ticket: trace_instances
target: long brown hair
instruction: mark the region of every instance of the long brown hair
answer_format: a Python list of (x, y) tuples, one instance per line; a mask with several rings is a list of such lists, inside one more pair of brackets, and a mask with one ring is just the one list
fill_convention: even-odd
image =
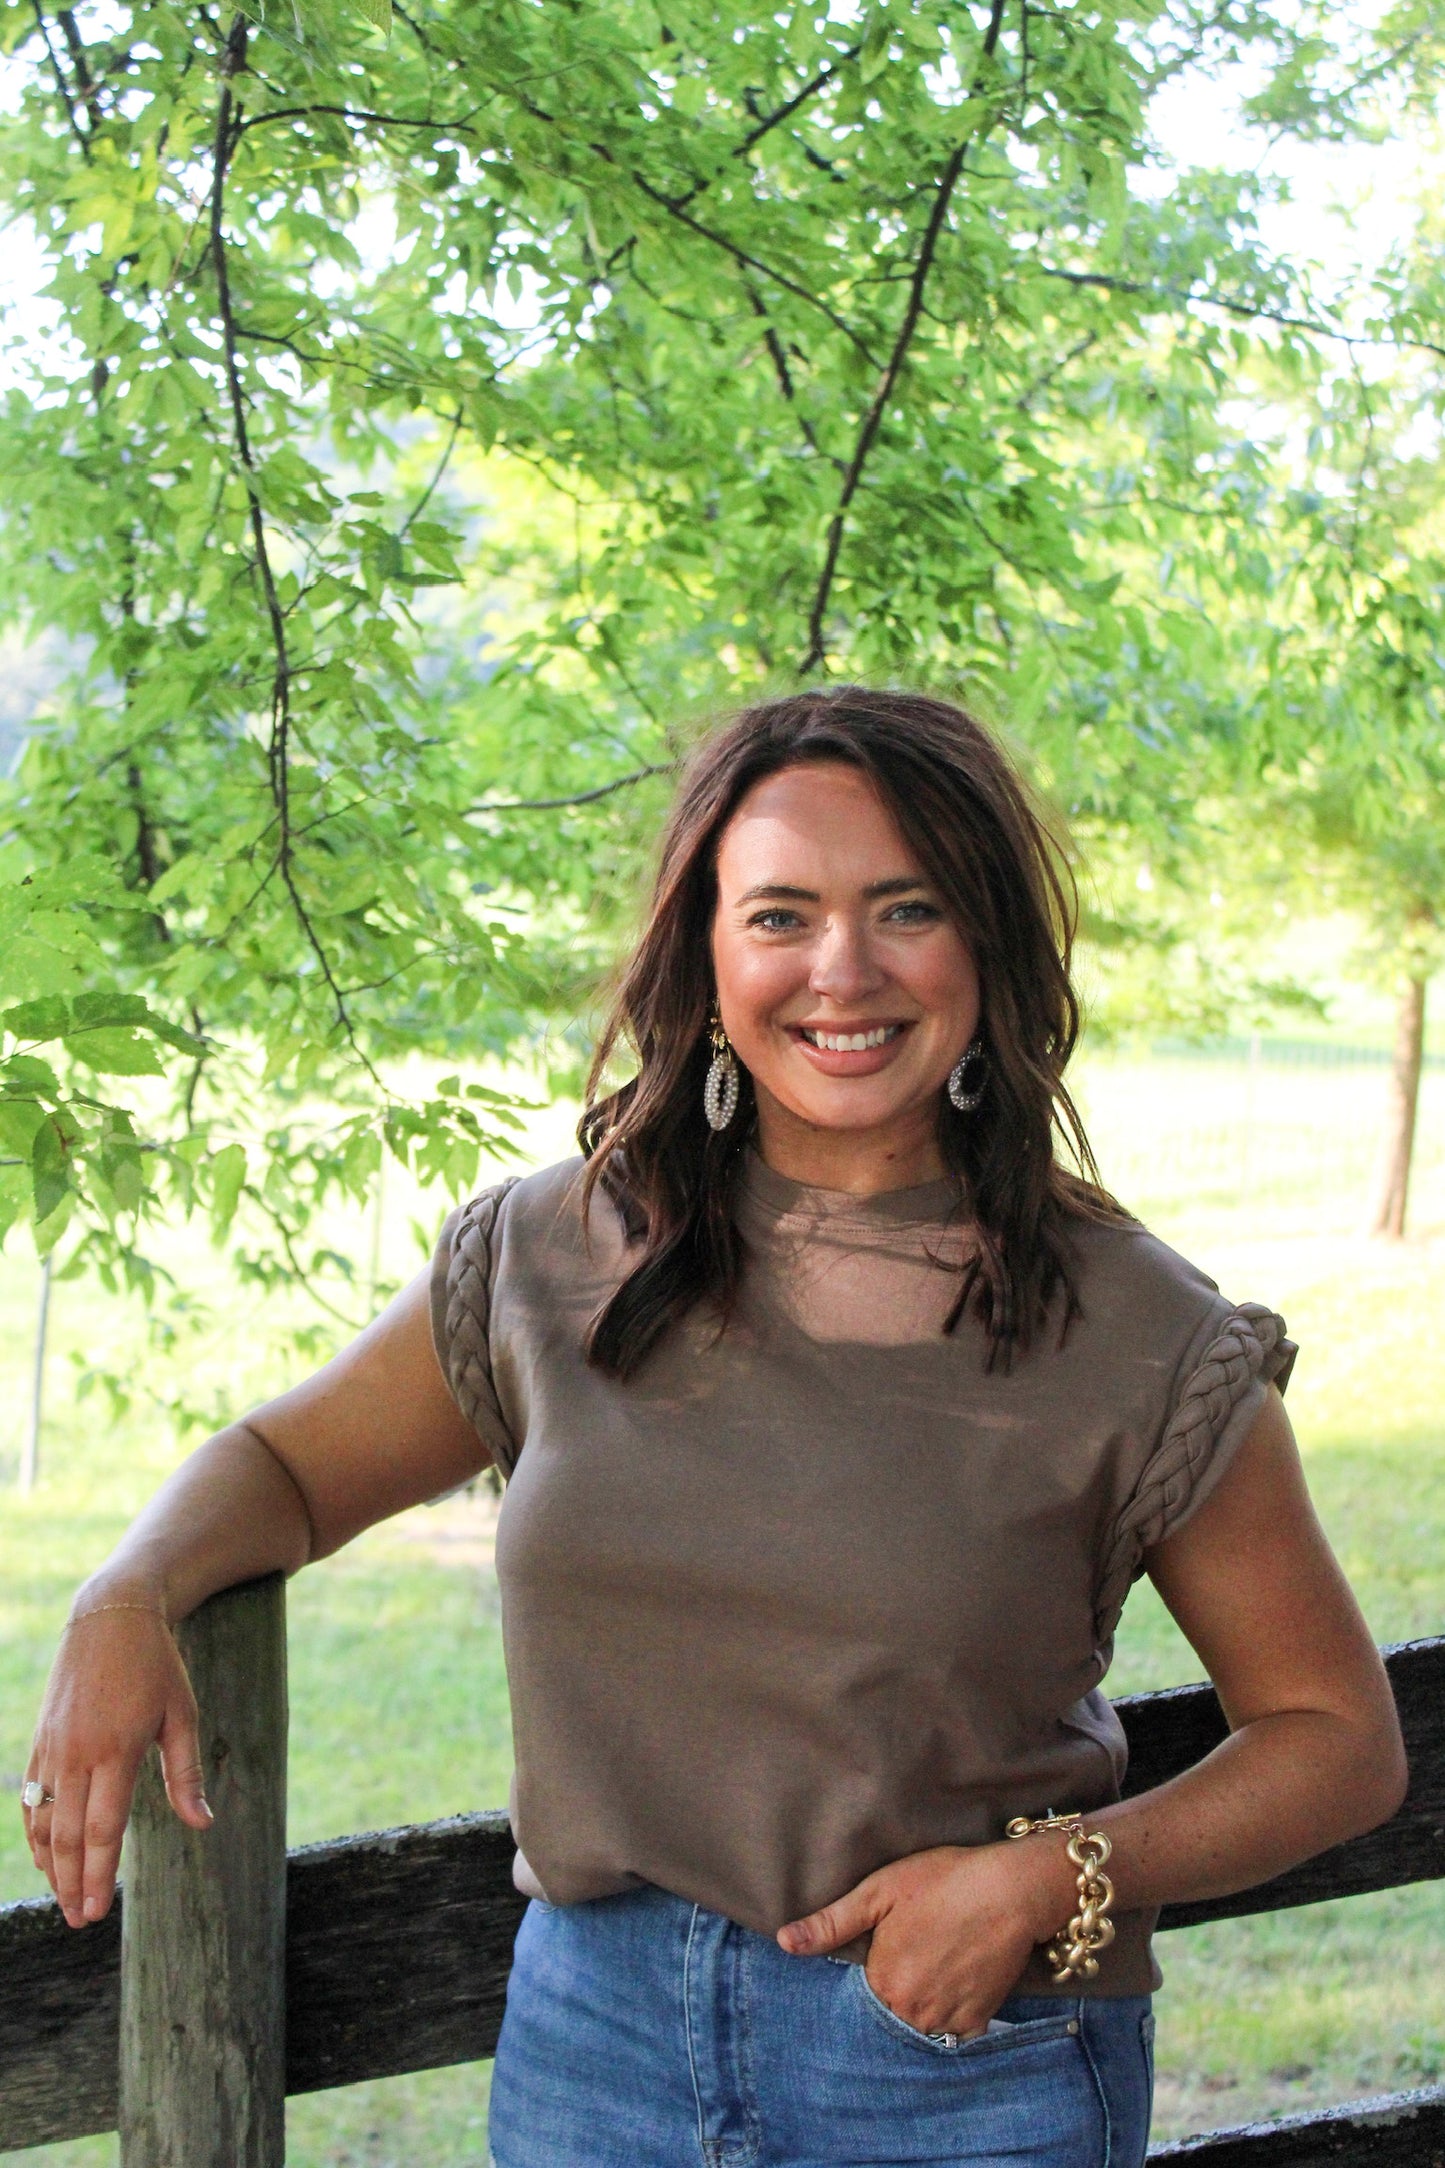
[[(756, 1106), (745, 1070), (739, 1114), (721, 1135), (708, 1128), (702, 1106), (714, 993), (711, 945), (718, 839), (745, 794), (762, 779), (799, 762), (844, 762), (868, 776), (949, 913), (972, 946), (981, 978), (987, 1083), (982, 1105), (964, 1117), (940, 1094), (939, 1143), (975, 1235), (946, 1331), (971, 1307), (987, 1331), (989, 1364), (1025, 1348), (1061, 1296), (1061, 1334), (1077, 1311), (1066, 1224), (1069, 1218), (1128, 1219), (1102, 1188), (1080, 1117), (1062, 1080), (1081, 1022), (1069, 969), (1077, 912), (1076, 890), (1061, 847), (997, 743), (964, 709), (929, 696), (843, 685), (749, 707), (702, 743), (685, 770), (664, 836), (651, 910), (598, 1043), (578, 1136), (585, 1156), (584, 1205), (600, 1187), (620, 1212), (637, 1260), (590, 1326), (588, 1360), (611, 1375), (630, 1376), (670, 1326), (704, 1299), (727, 1315), (744, 1262), (732, 1211), (733, 1186)], [(638, 1074), (611, 1092), (599, 1087), (619, 1045), (636, 1055)], [(1055, 1158), (1055, 1131), (1065, 1140), (1081, 1173), (1068, 1172)]]

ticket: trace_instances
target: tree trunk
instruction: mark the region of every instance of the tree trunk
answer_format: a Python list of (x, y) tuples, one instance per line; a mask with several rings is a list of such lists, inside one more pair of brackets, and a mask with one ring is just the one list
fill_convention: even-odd
[(1399, 997), (1387, 1097), (1387, 1110), (1370, 1232), (1375, 1235), (1398, 1240), (1404, 1235), (1408, 1186), (1413, 1150), (1423, 1052), (1426, 982), (1422, 976), (1406, 980)]

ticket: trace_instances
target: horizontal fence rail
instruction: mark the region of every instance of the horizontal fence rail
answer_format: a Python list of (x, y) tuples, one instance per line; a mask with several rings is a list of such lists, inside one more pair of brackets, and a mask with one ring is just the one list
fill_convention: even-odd
[[(488, 1813), (308, 1846), (288, 1854), (285, 1899), (285, 2090), (294, 2094), (487, 2057), (493, 2052), (502, 2016), (512, 1943), (525, 1903), (511, 1885), (513, 1847), (505, 1814)], [(116, 2128), (123, 1897), (105, 1922), (76, 1933), (48, 1897), (0, 1910), (0, 2151)], [(1167, 1908), (1160, 1923), (1166, 1930), (1445, 1877), (1445, 1638), (1400, 1645), (1385, 1652), (1411, 1762), (1407, 1801), (1390, 1823), (1253, 1889), (1222, 1899)], [(1197, 2160), (1205, 2168), (1314, 2168), (1318, 2162), (1445, 2168), (1445, 2088), (1157, 2148), (1157, 2158)], [(1227, 1728), (1212, 1688), (1193, 1686), (1119, 1701), (1130, 1746), (1128, 1793), (1145, 1790), (1192, 1765), (1225, 1736)]]

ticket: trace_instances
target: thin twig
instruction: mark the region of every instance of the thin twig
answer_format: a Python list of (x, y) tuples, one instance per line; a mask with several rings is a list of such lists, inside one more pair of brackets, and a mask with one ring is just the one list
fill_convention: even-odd
[[(954, 148), (940, 181), (909, 284), (908, 302), (891, 352), (862, 424), (829, 529), (823, 564), (809, 616), (809, 647), (797, 670), (800, 677), (818, 666), (826, 654), (824, 622), (837, 569), (847, 511), (857, 490), (887, 406), (907, 356), (922, 308), (926, 286), (953, 194), (973, 133), (972, 129)], [(983, 58), (992, 59), (1001, 31), (1005, 0), (995, 0), (982, 46)], [(978, 96), (982, 79), (976, 75), (969, 95)]]
[(837, 455), (825, 452), (819, 441), (812, 425), (797, 403), (795, 386), (784, 348), (763, 301), (750, 281), (745, 281), (744, 286), (751, 306), (764, 327), (764, 338), (783, 397), (794, 407), (800, 429), (810, 449), (818, 456), (828, 460), (840, 474), (845, 472), (844, 461)]
[(482, 802), (466, 809), (467, 816), (506, 812), (556, 810), (592, 803), (656, 775), (674, 772), (678, 763), (672, 762), (647, 765), (605, 784), (574, 795), (539, 800)]
[(1092, 287), (1154, 299), (1189, 302), (1221, 310), (1241, 318), (1274, 322), (1285, 327), (1303, 330), (1347, 346), (1383, 347), (1388, 349), (1425, 351), (1445, 358), (1445, 344), (1409, 337), (1382, 338), (1367, 334), (1351, 334), (1321, 320), (1184, 287), (1132, 280), (1108, 274), (1079, 272), (1041, 263), (1036, 266), (1041, 275), (1082, 287)]
[(463, 420), (463, 409), (459, 404), (452, 421), (451, 430), (437, 466), (423, 493), (408, 515), (399, 531), (398, 539), (405, 537), (415, 521), (422, 513), (441, 481), (452, 456)]
[[(817, 310), (871, 362), (877, 362), (863, 337), (815, 293), (777, 268), (754, 256), (728, 236), (693, 217), (684, 207), (684, 200), (670, 197), (647, 181), (641, 174), (634, 170), (628, 176), (641, 193), (691, 230), (721, 249), (740, 265), (759, 273)], [(603, 146), (591, 146), (610, 163), (615, 163)]]
[(281, 1214), (269, 1203), (262, 1193), (248, 1183), (243, 1193), (253, 1201), (272, 1222), (278, 1233), (289, 1264), (296, 1278), (309, 1296), (324, 1310), (354, 1333), (364, 1329), (363, 1322), (350, 1318), (318, 1291), (295, 1253), (292, 1234)]

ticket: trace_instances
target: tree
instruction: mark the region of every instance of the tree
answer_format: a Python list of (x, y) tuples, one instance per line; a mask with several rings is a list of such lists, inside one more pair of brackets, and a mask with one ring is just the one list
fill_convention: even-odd
[[(45, 244), (65, 337), (4, 414), (3, 593), (11, 616), (67, 636), (80, 660), (31, 738), (7, 801), (8, 1057), (0, 1117), (11, 1213), (30, 1215), (46, 1248), (74, 1214), (91, 1256), (136, 1276), (147, 1213), (204, 1205), (222, 1234), (240, 1209), (257, 1274), (309, 1273), (305, 1229), (328, 1194), (362, 1190), (385, 1147), (459, 1186), (506, 1119), (506, 1104), (453, 1075), (412, 1104), (388, 1082), (390, 1058), (418, 1048), (443, 1064), (516, 1043), (583, 999), (695, 711), (768, 684), (845, 671), (971, 684), (1031, 745), (1044, 776), (1096, 831), (1185, 826), (1211, 710), (1178, 694), (1215, 636), (1196, 604), (1201, 582), (1250, 574), (1250, 523), (1261, 463), (1221, 407), (1258, 326), (1303, 369), (1327, 324), (1300, 277), (1259, 247), (1252, 184), (1185, 172), (1164, 196), (1148, 184), (1147, 101), (1179, 69), (1251, 51), (1264, 69), (1256, 109), (1279, 128), (1348, 135), (1369, 125), (1382, 89), (1427, 94), (1442, 35), (1415, 0), (1366, 31), (1347, 9), (1133, 0), (1045, 7), (1032, 0), (873, 0), (853, 11), (592, 0), (260, 5), (219, 20), (198, 0), (127, 0), (56, 12), (10, 0), (0, 12), (24, 94), (3, 138), (0, 197)], [(1387, 344), (1420, 337), (1419, 311), (1378, 327)]]

